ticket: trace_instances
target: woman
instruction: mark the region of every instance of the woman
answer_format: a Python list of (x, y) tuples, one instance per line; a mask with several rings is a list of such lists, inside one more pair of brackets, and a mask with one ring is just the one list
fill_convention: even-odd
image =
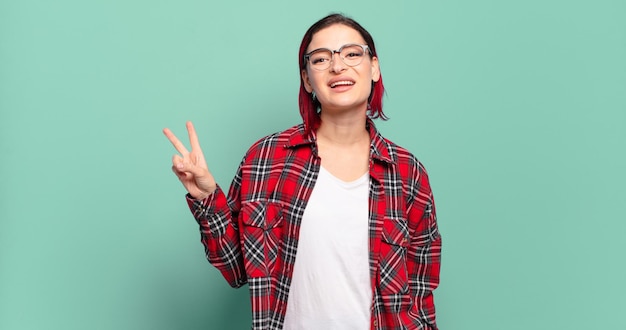
[(305, 33), (298, 56), (301, 78), (299, 104), (304, 123), (261, 139), (245, 155), (226, 197), (209, 172), (192, 123), (186, 123), (192, 150), (187, 150), (169, 129), (163, 131), (180, 154), (173, 157), (173, 170), (188, 191), (187, 202), (200, 227), (202, 240), (208, 260), (219, 269), (231, 286), (239, 287), (247, 283), (250, 289), (254, 329), (437, 329), (432, 291), (439, 285), (441, 239), (437, 227), (434, 203), (427, 175), (422, 165), (411, 153), (381, 137), (371, 119), (384, 116), (382, 109), (383, 86), (375, 45), (369, 33), (355, 21), (342, 15), (332, 14), (318, 21)]

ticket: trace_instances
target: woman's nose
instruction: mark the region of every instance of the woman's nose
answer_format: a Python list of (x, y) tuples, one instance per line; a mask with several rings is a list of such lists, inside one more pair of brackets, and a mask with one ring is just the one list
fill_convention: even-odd
[(340, 52), (336, 51), (332, 54), (331, 60), (331, 64), (330, 67), (332, 72), (340, 72), (346, 69), (346, 65), (341, 58)]

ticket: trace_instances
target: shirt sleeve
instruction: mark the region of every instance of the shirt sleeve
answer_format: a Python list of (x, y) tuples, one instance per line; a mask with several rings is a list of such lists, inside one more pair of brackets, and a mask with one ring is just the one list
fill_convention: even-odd
[(199, 226), (201, 241), (204, 247), (207, 260), (218, 269), (232, 287), (240, 287), (247, 283), (247, 279), (243, 259), (239, 230), (237, 222), (240, 205), (238, 197), (241, 186), (240, 168), (232, 184), (227, 198), (219, 185), (215, 192), (203, 200), (195, 200), (188, 194), (186, 198), (190, 209)]
[(408, 212), (409, 221), (414, 227), (409, 247), (407, 253), (407, 265), (411, 292), (415, 297), (415, 306), (420, 318), (424, 323), (426, 330), (437, 330), (433, 292), (438, 287), (440, 279), (441, 237), (438, 229), (434, 201), (427, 174), (424, 170), (420, 168), (417, 184), (416, 194)]

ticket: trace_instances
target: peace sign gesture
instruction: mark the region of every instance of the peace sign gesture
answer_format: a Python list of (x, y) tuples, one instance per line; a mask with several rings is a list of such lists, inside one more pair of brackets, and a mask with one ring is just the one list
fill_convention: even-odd
[(192, 197), (196, 199), (203, 199), (209, 196), (218, 188), (214, 178), (208, 169), (204, 156), (200, 147), (197, 135), (193, 125), (189, 120), (186, 125), (191, 146), (191, 151), (188, 151), (181, 141), (167, 128), (163, 129), (163, 132), (178, 152), (180, 154), (175, 154), (172, 159), (173, 164), (172, 169), (178, 178)]

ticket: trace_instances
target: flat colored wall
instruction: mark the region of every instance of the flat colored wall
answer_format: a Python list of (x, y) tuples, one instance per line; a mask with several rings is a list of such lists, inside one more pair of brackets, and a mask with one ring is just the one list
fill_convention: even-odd
[(576, 1), (296, 1), (42, 1), (0, 1), (0, 329), (246, 329), (251, 324), (247, 289), (233, 290), (204, 259), (197, 228), (184, 202), (183, 189), (169, 169), (173, 149), (160, 131), (168, 126), (184, 138), (184, 121), (194, 120), (210, 167), (221, 184), (227, 187), (246, 148), (258, 138), (299, 122), (297, 54), (300, 39), (310, 24), (332, 11), (346, 12), (368, 28), (377, 42), (387, 94), (385, 108), (391, 120), (377, 125), (387, 137), (413, 151), (425, 164), (431, 175), (444, 242), (441, 287), (435, 292), (440, 327), (447, 330), (584, 329), (626, 329), (626, 267), (623, 256), (626, 249), (626, 2), (616, 0)]

